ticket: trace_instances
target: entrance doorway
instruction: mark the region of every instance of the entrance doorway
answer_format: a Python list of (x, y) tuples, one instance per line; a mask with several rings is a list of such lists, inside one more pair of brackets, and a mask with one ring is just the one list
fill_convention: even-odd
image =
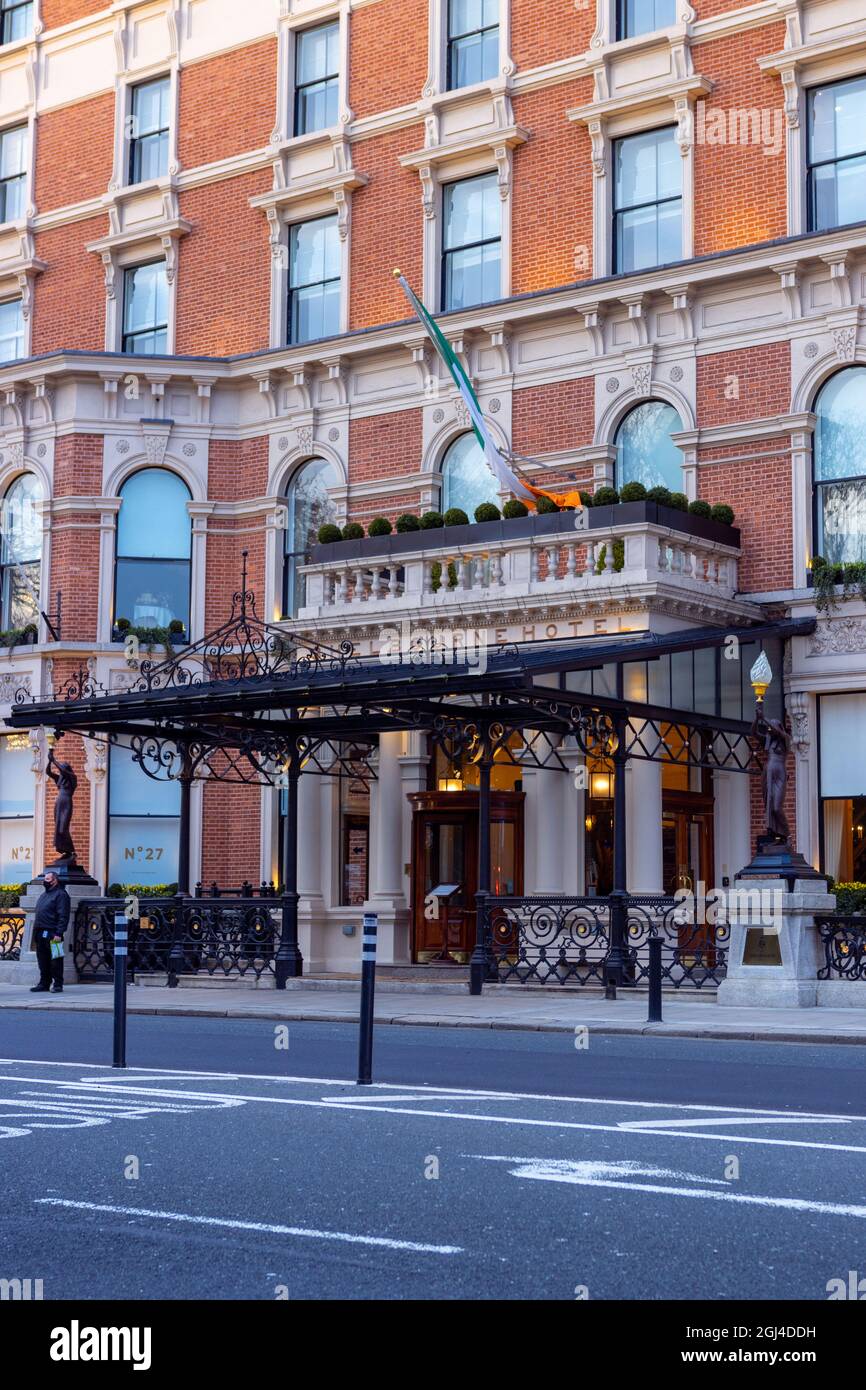
[[(422, 964), (436, 960), (460, 964), (467, 963), (474, 947), (478, 849), (478, 798), (476, 792), (418, 792), (408, 797), (413, 807), (412, 891), (414, 959)], [(523, 794), (514, 792), (490, 792), (491, 837), (491, 888), (495, 895), (523, 894)], [(458, 887), (439, 912), (429, 897), (435, 888), (446, 884)]]
[(671, 896), (679, 889), (687, 889), (696, 892), (699, 882), (709, 888), (713, 882), (713, 815), (710, 809), (699, 809), (665, 802), (662, 823), (663, 865), (663, 891)]

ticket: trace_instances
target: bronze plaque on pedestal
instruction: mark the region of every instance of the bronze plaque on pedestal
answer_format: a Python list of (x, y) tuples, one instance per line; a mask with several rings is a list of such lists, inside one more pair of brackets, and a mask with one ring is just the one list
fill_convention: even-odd
[(782, 966), (778, 932), (767, 932), (761, 928), (747, 928), (742, 964), (747, 965)]

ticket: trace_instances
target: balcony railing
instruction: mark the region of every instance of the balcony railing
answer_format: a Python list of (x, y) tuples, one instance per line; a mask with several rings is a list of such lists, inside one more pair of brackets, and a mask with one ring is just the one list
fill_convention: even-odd
[(739, 533), (733, 528), (641, 502), (589, 511), (577, 518), (570, 514), (423, 532), (316, 547), (310, 564), (301, 567), (306, 597), (297, 620), (369, 620), (373, 613), (384, 618), (410, 610), (458, 611), (469, 602), (507, 607), (510, 601), (603, 598), (610, 593), (651, 591), (662, 587), (670, 593), (725, 602), (734, 599), (738, 583)]

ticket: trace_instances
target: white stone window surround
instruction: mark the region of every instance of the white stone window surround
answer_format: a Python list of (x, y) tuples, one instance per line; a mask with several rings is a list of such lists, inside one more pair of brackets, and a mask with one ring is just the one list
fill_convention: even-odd
[[(491, 173), (496, 174), (502, 206), (500, 299), (511, 294), (513, 150), (529, 138), (529, 133), (514, 122), (510, 99), (506, 91), (494, 92), (491, 84), (480, 84), (471, 88), (454, 90), (426, 106), (424, 148), (401, 157), (402, 167), (417, 170), (421, 184), (423, 221), (424, 304), (434, 312), (441, 311), (441, 269), (443, 249), (443, 185)], [(451, 136), (447, 131), (448, 115), (471, 103), (480, 102), (488, 119), (474, 129)]]
[(324, 3), (319, 0), (281, 0), (278, 28), (277, 86), (276, 119), (270, 142), (276, 147), (291, 139), (327, 136), (328, 130), (311, 132), (305, 137), (295, 137), (294, 126), (296, 55), (297, 34), (301, 31), (316, 28), (334, 21), (339, 23), (338, 123), (335, 129), (344, 130), (354, 118), (349, 103), (350, 47), (350, 21), (352, 0)]
[[(605, 278), (613, 273), (613, 143), (628, 136), (668, 126), (676, 127), (676, 139), (683, 160), (682, 199), (682, 258), (686, 261), (694, 256), (694, 106), (698, 100), (708, 98), (713, 83), (694, 71), (689, 40), (689, 26), (684, 22), (673, 27), (613, 44), (606, 43), (597, 30), (592, 42), (600, 41), (588, 56), (594, 81), (593, 101), (586, 106), (567, 110), (567, 119), (586, 126), (591, 137), (593, 176), (593, 278)], [(621, 75), (634, 65), (635, 58), (655, 62), (660, 68), (659, 76), (640, 82), (624, 82)], [(668, 72), (661, 71), (666, 60)]]
[[(126, 271), (147, 263), (161, 260), (165, 261), (168, 292), (168, 312), (166, 357), (175, 352), (177, 285), (177, 240), (190, 229), (190, 224), (170, 214), (176, 201), (176, 195), (166, 194), (163, 203), (165, 215), (158, 225), (148, 224), (139, 229), (107, 237), (87, 245), (88, 251), (100, 255), (104, 268), (106, 292), (105, 351), (122, 352), (124, 302)], [(129, 354), (131, 360), (147, 360), (147, 355)]]
[(676, 34), (680, 36), (688, 32), (696, 19), (696, 10), (685, 0), (678, 0), (676, 23), (663, 29), (621, 40), (617, 38), (617, 14), (619, 0), (595, 0), (597, 11), (597, 24), (589, 44), (592, 50), (603, 49), (618, 43), (625, 44), (636, 42), (662, 34)]
[[(428, 73), (422, 92), (422, 98), (430, 100), (442, 95), (453, 95), (447, 91), (447, 64), (449, 0), (429, 0), (428, 19)], [(517, 70), (510, 53), (511, 33), (511, 0), (499, 0), (499, 78), (492, 84), (510, 79)], [(489, 82), (452, 90), (465, 94), (479, 91), (489, 87)]]
[(191, 494), (187, 507), (191, 521), (190, 584), (190, 621), (189, 640), (194, 642), (204, 633), (207, 530), (207, 520), (216, 505), (207, 499), (207, 478), (180, 457), (180, 450), (173, 452), (167, 447), (171, 431), (171, 422), (141, 419), (135, 432), (140, 432), (140, 446), (118, 466), (108, 450), (116, 444), (116, 435), (105, 435), (103, 496), (94, 502), (100, 513), (100, 554), (97, 629), (97, 642), (111, 644), (115, 580), (117, 519), (122, 504), (121, 489), (132, 475), (144, 469), (157, 467), (173, 473), (185, 483)]
[[(40, 643), (50, 640), (50, 635), (41, 613), (53, 611), (55, 606), (50, 597), (52, 486), (50, 474), (36, 459), (28, 455), (23, 441), (9, 445), (7, 435), (4, 439), (3, 456), (5, 461), (0, 470), (0, 505), (4, 501), (9, 490), (18, 479), (26, 474), (31, 474), (38, 480), (42, 494), (41, 499), (33, 505), (41, 519), (42, 531), (42, 544), (40, 557), (38, 639)], [(19, 400), (18, 409), (23, 403)]]
[(813, 14), (820, 11), (819, 5), (804, 10), (804, 0), (778, 0), (786, 18), (786, 36), (784, 49), (757, 59), (761, 71), (779, 76), (783, 87), (786, 135), (787, 181), (787, 229), (790, 236), (808, 232), (807, 161), (808, 127), (808, 89), (866, 74), (866, 18), (857, 17), (842, 33), (837, 28), (824, 35), (809, 32), (815, 23)]

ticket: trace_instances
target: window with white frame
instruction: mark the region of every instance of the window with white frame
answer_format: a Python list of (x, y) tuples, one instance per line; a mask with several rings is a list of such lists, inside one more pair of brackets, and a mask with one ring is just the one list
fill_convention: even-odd
[(165, 260), (159, 260), (126, 269), (124, 277), (122, 352), (132, 354), (158, 355), (167, 352), (168, 330), (168, 287)]
[(0, 883), (11, 886), (26, 882), (33, 877), (32, 859), (34, 834), (34, 778), (32, 769), (33, 753), (25, 733), (0, 737)]
[(614, 273), (624, 272), (662, 265), (682, 259), (683, 249), (682, 157), (675, 138), (676, 127), (666, 127), (633, 135), (617, 140), (614, 145), (614, 200), (613, 211)]
[(166, 76), (136, 85), (131, 90), (131, 105), (129, 121), (129, 184), (136, 184), (164, 176), (169, 168), (170, 77)]
[(499, 0), (448, 0), (447, 88), (453, 90), (491, 79), (497, 75), (499, 66)]
[(9, 487), (3, 499), (0, 527), (0, 625), (4, 630), (21, 629), (38, 622), (42, 548), (42, 521), (37, 504), (43, 499), (43, 490), (38, 478), (31, 472), (19, 476)]
[(651, 400), (634, 407), (622, 420), (616, 435), (616, 484), (619, 489), (629, 482), (638, 482), (648, 489), (664, 487), (673, 492), (683, 492), (683, 454), (670, 436), (683, 428), (680, 416), (674, 408), (662, 401)]
[(450, 445), (443, 458), (441, 467), (442, 481), (442, 493), (439, 507), (443, 513), (455, 508), (464, 511), (470, 521), (474, 520), (475, 510), (479, 505), (496, 500), (497, 483), (474, 433), (469, 432), (460, 436)]
[(299, 135), (329, 128), (337, 123), (339, 108), (339, 78), (340, 30), (339, 21), (335, 21), (298, 32), (295, 39), (295, 97), (294, 134)]
[(180, 785), (177, 779), (160, 781), (150, 778), (134, 760), (131, 748), (120, 745), (111, 747), (109, 758), (109, 793), (108, 880), (109, 884), (154, 886), (176, 884), (178, 875), (180, 808)]
[(337, 216), (331, 215), (291, 225), (289, 231), (288, 342), (296, 344), (336, 335), (340, 330), (341, 255)]
[(117, 524), (114, 609), (116, 636), (121, 640), (124, 628), (168, 629), (172, 623), (181, 625), (182, 634), (189, 634), (191, 586), (191, 522), (188, 510), (190, 493), (182, 479), (170, 470), (162, 468), (144, 468), (132, 474), (123, 485)]
[(866, 219), (866, 75), (815, 88), (808, 92), (807, 162), (809, 230), (818, 231)]
[(676, 22), (676, 0), (617, 0), (617, 39), (621, 40), (645, 34), (652, 33), (672, 25)]
[(33, 29), (34, 7), (32, 0), (0, 0), (0, 43), (5, 44), (30, 37)]
[(25, 124), (0, 131), (0, 224), (24, 216), (26, 195), (26, 172), (28, 128)]
[(19, 359), (24, 355), (24, 327), (23, 306), (20, 297), (0, 302), (0, 361), (7, 362)]
[(814, 552), (832, 565), (866, 561), (866, 367), (854, 366), (837, 372), (824, 383), (815, 400), (816, 427), (814, 437)]
[(443, 310), (459, 309), (496, 300), (501, 297), (502, 263), (502, 203), (496, 174), (491, 173), (444, 185), (442, 192), (442, 267), (441, 300)]
[(320, 526), (336, 521), (337, 511), (332, 492), (341, 483), (335, 464), (320, 458), (307, 460), (293, 475), (286, 491), (288, 519), (285, 535), (285, 549), (283, 571), (283, 618), (295, 617), (305, 601), (305, 580), (299, 569), (309, 561), (310, 547), (315, 543)]

